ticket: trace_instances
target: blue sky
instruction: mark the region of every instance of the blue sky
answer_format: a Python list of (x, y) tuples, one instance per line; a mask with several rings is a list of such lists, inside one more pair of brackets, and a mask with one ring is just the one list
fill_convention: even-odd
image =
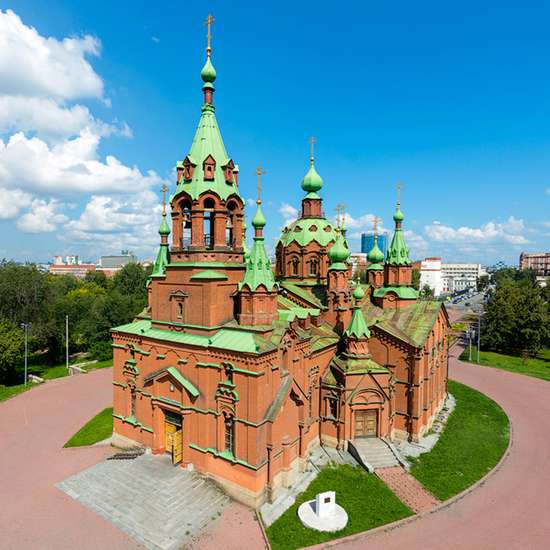
[(397, 180), (403, 182), (402, 199), (408, 243), (415, 258), (439, 254), (447, 260), (516, 263), (520, 250), (550, 250), (550, 70), (549, 4), (542, 2), (456, 2), (351, 2), (338, 13), (333, 4), (314, 2), (103, 2), (50, 0), (46, 11), (43, 2), (16, 1), (3, 5), (0, 21), (0, 257), (44, 261), (56, 254), (76, 253), (95, 261), (102, 254), (130, 247), (144, 259), (155, 255), (161, 182), (173, 183), (173, 165), (187, 153), (199, 117), (202, 93), (199, 75), (204, 59), (206, 14), (214, 13), (213, 61), (218, 73), (215, 99), (218, 121), (230, 156), (240, 165), (240, 189), (245, 198), (255, 195), (254, 169), (260, 161), (267, 169), (263, 187), (268, 239), (273, 244), (283, 224), (293, 216), (303, 194), (299, 184), (308, 167), (308, 136), (317, 136), (316, 165), (325, 182), (322, 192), (329, 217), (339, 202), (347, 205), (351, 249), (359, 249), (358, 233), (371, 228), (373, 214), (381, 216), (385, 228), (391, 228)]

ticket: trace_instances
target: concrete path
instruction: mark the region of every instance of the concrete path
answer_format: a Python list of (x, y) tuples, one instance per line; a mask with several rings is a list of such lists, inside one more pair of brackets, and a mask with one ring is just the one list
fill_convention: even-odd
[(100, 369), (87, 374), (53, 380), (0, 404), (0, 547), (4, 550), (48, 549), (109, 550), (133, 550), (141, 547), (120, 530), (58, 489), (54, 484), (102, 460), (112, 452), (110, 446), (62, 449), (66, 441), (92, 417), (112, 403), (112, 369)]
[[(483, 485), (447, 506), (436, 509), (396, 528), (358, 536), (354, 540), (334, 545), (341, 549), (427, 550), (545, 550), (550, 544), (550, 514), (548, 510), (548, 495), (550, 488), (550, 383), (522, 375), (461, 363), (454, 356), (450, 362), (450, 377), (479, 390), (498, 402), (508, 414), (513, 428), (511, 451), (499, 469), (488, 478)], [(459, 355), (461, 350), (456, 347), (452, 355)]]

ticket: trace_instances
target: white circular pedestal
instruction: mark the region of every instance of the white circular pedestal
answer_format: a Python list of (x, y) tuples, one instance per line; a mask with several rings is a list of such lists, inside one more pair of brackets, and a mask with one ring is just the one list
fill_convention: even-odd
[(343, 529), (347, 524), (348, 520), (348, 516), (345, 510), (337, 504), (335, 504), (334, 513), (329, 516), (318, 517), (315, 511), (315, 500), (310, 500), (300, 505), (298, 509), (298, 516), (303, 525), (309, 528), (321, 531), (333, 532)]

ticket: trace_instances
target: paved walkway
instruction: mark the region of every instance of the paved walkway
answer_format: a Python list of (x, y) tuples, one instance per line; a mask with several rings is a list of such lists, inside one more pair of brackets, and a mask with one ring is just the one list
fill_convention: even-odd
[[(550, 537), (550, 514), (548, 510), (548, 493), (550, 486), (550, 383), (522, 375), (461, 363), (454, 356), (450, 362), (450, 377), (475, 388), (488, 395), (502, 406), (510, 418), (513, 430), (510, 452), (498, 471), (493, 473), (484, 484), (451, 504), (393, 529), (358, 536), (355, 540), (335, 545), (341, 549), (384, 550), (495, 550), (544, 550), (548, 548)], [(460, 350), (456, 347), (454, 354), (459, 355)]]
[(421, 485), (419, 481), (399, 466), (376, 469), (376, 475), (385, 482), (394, 493), (412, 510), (416, 513), (421, 513), (432, 509), (439, 504), (439, 501)]
[(148, 453), (132, 460), (116, 460), (104, 461), (73, 476), (58, 485), (65, 492), (116, 525), (150, 550), (178, 550), (191, 542), (192, 538), (198, 536), (209, 523), (221, 516), (230, 499), (211, 482), (195, 472), (190, 472), (173, 466), (168, 456), (154, 456)]

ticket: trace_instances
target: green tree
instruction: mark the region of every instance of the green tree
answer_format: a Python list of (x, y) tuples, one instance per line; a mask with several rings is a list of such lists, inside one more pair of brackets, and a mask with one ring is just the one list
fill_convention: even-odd
[(481, 275), (477, 280), (477, 290), (481, 292), (485, 290), (489, 284), (489, 276), (487, 275)]
[(87, 283), (94, 283), (101, 287), (106, 289), (109, 285), (109, 281), (104, 272), (102, 271), (88, 271), (83, 280)]
[(148, 275), (145, 270), (140, 264), (134, 263), (129, 263), (113, 276), (113, 285), (116, 290), (125, 295), (129, 295), (141, 297), (145, 300), (147, 295), (146, 284)]
[(423, 297), (427, 298), (435, 296), (434, 295), (434, 289), (433, 289), (427, 284), (425, 284), (420, 292), (420, 296)]
[(22, 363), (24, 350), (24, 332), (20, 327), (10, 320), (4, 319), (0, 321), (0, 383), (5, 384), (12, 384), (16, 382), (16, 367)]

